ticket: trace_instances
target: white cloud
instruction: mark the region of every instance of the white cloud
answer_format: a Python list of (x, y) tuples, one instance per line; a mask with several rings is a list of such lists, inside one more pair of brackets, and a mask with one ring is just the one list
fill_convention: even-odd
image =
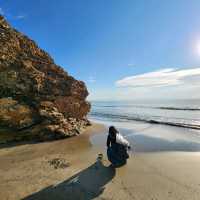
[(27, 17), (25, 16), (27, 15), (15, 15), (11, 14), (6, 11), (1, 7), (0, 8), (0, 14), (7, 18), (11, 20), (21, 20)]
[(18, 15), (14, 17), (17, 19), (23, 19), (27, 16), (23, 15)]
[(199, 99), (200, 97), (200, 68), (191, 68), (183, 69), (169, 68), (151, 72), (133, 76), (129, 76), (117, 81), (115, 84), (116, 86), (116, 93), (115, 97), (117, 98), (129, 100), (140, 99), (190, 99), (194, 98)]
[(139, 75), (126, 77), (116, 82), (115, 85), (118, 87), (113, 87), (99, 88), (97, 89), (92, 87), (89, 91), (90, 91), (89, 99), (96, 100), (129, 100), (133, 101), (148, 100), (184, 99), (200, 99), (200, 68), (192, 68), (182, 69), (168, 68), (143, 74)]
[(126, 77), (122, 79), (117, 81), (116, 84), (119, 87), (129, 87), (133, 88), (138, 87), (145, 87), (143, 88), (150, 87), (156, 87), (171, 86), (175, 86), (185, 84), (192, 84), (194, 83), (200, 85), (200, 68), (180, 69), (170, 68), (169, 68), (157, 71), (155, 71), (139, 75), (132, 76)]
[(5, 14), (3, 9), (0, 7), (0, 14), (3, 15)]
[(96, 80), (92, 75), (90, 78), (89, 76), (88, 82), (92, 83), (96, 82)]
[(135, 66), (135, 64), (131, 63), (129, 63), (128, 66), (131, 67)]

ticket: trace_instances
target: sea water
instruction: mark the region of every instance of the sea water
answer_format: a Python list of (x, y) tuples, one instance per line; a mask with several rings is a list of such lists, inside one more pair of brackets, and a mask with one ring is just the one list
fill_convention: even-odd
[[(173, 150), (178, 151), (200, 151), (200, 100), (195, 99), (195, 100), (162, 100), (124, 101), (91, 101), (92, 107), (89, 116), (90, 120), (102, 123), (108, 126), (113, 125), (117, 127), (129, 140), (136, 144), (137, 148), (137, 151), (155, 151), (164, 150), (169, 151)], [(102, 139), (98, 137), (91, 142), (99, 143)], [(106, 139), (105, 135), (103, 139), (104, 140)]]

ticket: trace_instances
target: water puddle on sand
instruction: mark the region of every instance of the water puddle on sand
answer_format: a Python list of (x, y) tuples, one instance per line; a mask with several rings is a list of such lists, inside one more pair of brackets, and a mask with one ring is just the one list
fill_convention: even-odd
[[(198, 130), (194, 130), (185, 128), (174, 127), (165, 125), (153, 125), (145, 123), (128, 124), (124, 123), (116, 123), (110, 122), (110, 124), (114, 124), (119, 131), (130, 143), (132, 147), (132, 151), (137, 152), (150, 152), (169, 151), (173, 151), (196, 152), (200, 152), (200, 134)], [(90, 137), (90, 141), (93, 146), (106, 148), (106, 143), (108, 132), (109, 122), (105, 123), (106, 129), (100, 134), (95, 134)]]

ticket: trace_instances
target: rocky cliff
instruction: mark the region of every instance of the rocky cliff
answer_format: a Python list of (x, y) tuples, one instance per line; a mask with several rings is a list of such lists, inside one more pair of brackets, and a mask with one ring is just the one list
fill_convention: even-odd
[(38, 47), (36, 43), (10, 26), (2, 16), (0, 16), (0, 128), (8, 131), (15, 132), (15, 140), (39, 139), (40, 140), (56, 139), (79, 134), (82, 129), (89, 124), (86, 116), (90, 109), (90, 105), (86, 100), (88, 92), (84, 82), (75, 79), (64, 71), (60, 66), (56, 65), (51, 57), (44, 51)]

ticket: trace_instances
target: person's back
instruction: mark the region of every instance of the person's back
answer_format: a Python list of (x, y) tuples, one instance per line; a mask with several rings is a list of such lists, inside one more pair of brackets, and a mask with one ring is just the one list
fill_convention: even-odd
[(130, 148), (130, 144), (129, 143), (117, 130), (114, 126), (110, 126), (112, 127), (109, 127), (109, 131), (107, 139), (107, 152), (108, 160), (115, 166), (120, 166), (126, 163), (127, 158), (129, 158), (127, 151), (127, 148)]

